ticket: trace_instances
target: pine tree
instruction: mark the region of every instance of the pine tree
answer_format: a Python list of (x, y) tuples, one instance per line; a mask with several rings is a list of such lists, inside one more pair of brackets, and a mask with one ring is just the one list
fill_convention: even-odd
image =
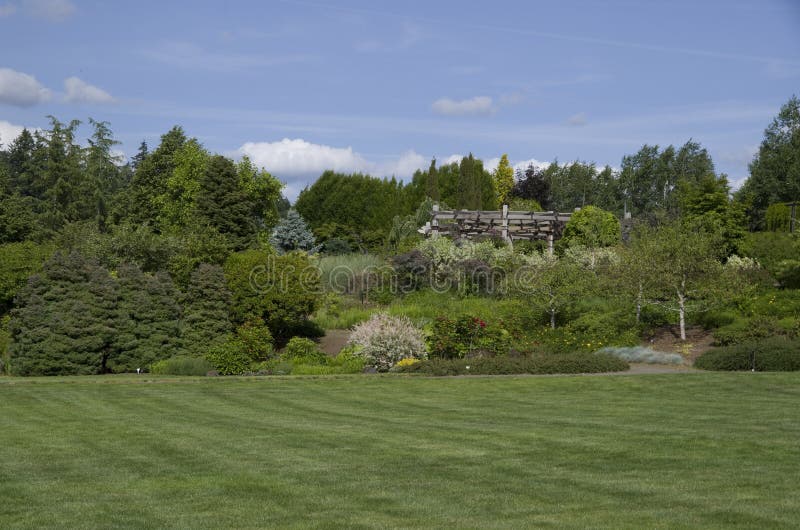
[(223, 342), (233, 329), (229, 317), (231, 295), (228, 289), (222, 267), (217, 265), (201, 264), (192, 274), (185, 297), (184, 312), (182, 322), (182, 333), (184, 350), (191, 355), (200, 356), (205, 354), (209, 348), (218, 343)]
[(164, 272), (149, 274), (144, 273), (135, 265), (123, 264), (118, 271), (118, 279), (120, 331), (115, 338), (115, 351), (109, 362), (109, 368), (115, 372), (131, 372), (139, 368), (145, 368), (154, 362), (180, 353), (180, 307), (178, 303), (179, 294), (168, 274)]
[(255, 235), (255, 228), (252, 216), (253, 205), (240, 185), (235, 165), (232, 161), (220, 155), (215, 155), (209, 160), (205, 172), (200, 180), (196, 203), (196, 217), (207, 225), (216, 228), (219, 233), (229, 238), (236, 249), (245, 248)]
[(114, 353), (115, 337), (120, 329), (118, 298), (113, 279), (107, 270), (75, 253), (68, 255), (57, 253), (44, 267), (42, 272), (32, 277), (27, 284), (17, 295), (18, 308), (12, 311), (9, 326), (12, 339), (9, 349), (13, 373), (20, 375), (78, 375), (104, 373), (109, 370), (109, 362)]
[(292, 209), (287, 214), (286, 218), (279, 223), (274, 230), (270, 243), (280, 252), (288, 252), (294, 250), (303, 250), (310, 251), (314, 249), (315, 243), (315, 238), (305, 221), (296, 210)]

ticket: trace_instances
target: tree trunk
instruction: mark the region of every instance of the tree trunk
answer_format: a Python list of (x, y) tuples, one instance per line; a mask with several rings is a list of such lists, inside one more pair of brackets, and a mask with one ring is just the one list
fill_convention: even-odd
[(556, 327), (556, 313), (555, 309), (550, 308), (550, 317), (551, 329), (555, 329)]
[(680, 332), (681, 340), (684, 341), (686, 340), (685, 324), (685, 299), (684, 295), (685, 289), (685, 278), (681, 283), (681, 289), (677, 291), (679, 306), (679, 314)]
[(641, 280), (639, 283), (639, 289), (637, 297), (636, 306), (636, 323), (639, 324), (641, 319), (641, 315), (643, 295), (643, 286)]

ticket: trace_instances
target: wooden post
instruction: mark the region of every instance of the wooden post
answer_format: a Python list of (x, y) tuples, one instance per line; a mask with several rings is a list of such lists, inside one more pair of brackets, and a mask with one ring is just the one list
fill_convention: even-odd
[(431, 224), (431, 229), (433, 237), (437, 237), (439, 234), (439, 223), (437, 215), (439, 211), (439, 204), (434, 202), (433, 208), (433, 212)]
[(501, 218), (502, 226), (502, 238), (506, 241), (510, 241), (509, 235), (508, 224), (508, 205), (503, 203), (502, 208)]
[(547, 237), (548, 245), (548, 255), (552, 257), (554, 252), (554, 237), (552, 232), (550, 233), (549, 233)]

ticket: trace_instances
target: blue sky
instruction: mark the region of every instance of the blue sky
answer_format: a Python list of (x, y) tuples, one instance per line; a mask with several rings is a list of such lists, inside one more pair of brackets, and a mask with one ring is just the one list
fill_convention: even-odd
[(740, 183), (770, 121), (793, 92), (800, 95), (800, 0), (684, 0), (660, 1), (600, 0), (457, 2), (300, 1), (226, 2), (112, 2), (73, 0), (0, 0), (0, 142), (8, 143), (21, 126), (44, 127), (49, 113), (63, 120), (92, 118), (109, 121), (125, 155), (133, 154), (142, 139), (153, 145), (172, 125), (179, 124), (211, 150), (234, 156), (246, 154), (288, 183), (291, 196), (327, 167), (408, 178), (416, 167), (427, 167), (432, 155), (441, 160), (471, 152), (491, 163), (504, 152), (514, 163), (582, 160), (618, 166), (623, 155), (633, 153), (643, 144), (682, 144), (691, 137), (710, 150), (718, 170)]

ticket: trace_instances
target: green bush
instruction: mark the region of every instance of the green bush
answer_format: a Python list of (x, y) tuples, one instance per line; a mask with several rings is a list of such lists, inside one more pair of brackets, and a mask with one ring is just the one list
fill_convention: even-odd
[(759, 296), (753, 301), (751, 310), (753, 315), (762, 315), (771, 316), (779, 319), (791, 317), (797, 318), (800, 313), (800, 296), (797, 291), (789, 290), (773, 290)]
[(281, 355), (282, 360), (291, 362), (295, 364), (322, 365), (326, 363), (327, 357), (325, 353), (319, 350), (318, 344), (311, 339), (299, 337), (293, 337), (288, 343), (284, 351)]
[(569, 246), (580, 245), (592, 248), (617, 245), (621, 240), (621, 228), (619, 220), (612, 213), (593, 206), (586, 206), (572, 215), (563, 232), (562, 244)]
[(697, 358), (694, 363), (695, 367), (706, 370), (729, 371), (746, 371), (750, 370), (761, 371), (800, 371), (800, 340), (781, 337), (773, 337), (768, 339), (747, 342), (731, 346), (716, 348), (708, 351)]
[(778, 320), (774, 317), (768, 316), (756, 316), (758, 317), (736, 319), (732, 323), (722, 327), (714, 331), (715, 346), (726, 346), (733, 345), (783, 334), (778, 324)]
[(432, 332), (428, 342), (431, 356), (446, 359), (463, 358), (473, 354), (504, 355), (509, 352), (511, 345), (511, 336), (507, 330), (495, 324), (491, 324), (477, 316), (465, 315), (454, 319), (442, 316), (438, 317), (434, 322)]
[(212, 346), (206, 355), (206, 359), (220, 375), (240, 375), (250, 370), (253, 364), (254, 360), (246, 348), (241, 347), (241, 344), (234, 339), (223, 344)]
[(778, 262), (775, 267), (775, 277), (783, 288), (792, 289), (800, 289), (800, 260), (796, 259), (789, 259)]
[(731, 325), (737, 320), (737, 316), (734, 312), (726, 310), (718, 310), (714, 311), (709, 311), (699, 314), (695, 322), (707, 330), (715, 329)]
[(509, 356), (468, 359), (431, 359), (404, 366), (397, 367), (395, 371), (399, 373), (412, 373), (437, 376), (460, 375), (501, 375), (524, 374), (570, 374), (615, 372), (629, 369), (628, 363), (616, 357), (607, 354), (574, 353), (561, 355), (539, 355), (527, 357), (515, 357)]
[(176, 356), (174, 357), (156, 362), (150, 365), (150, 372), (159, 375), (175, 375), (198, 376), (203, 376), (215, 368), (206, 359), (186, 356)]

